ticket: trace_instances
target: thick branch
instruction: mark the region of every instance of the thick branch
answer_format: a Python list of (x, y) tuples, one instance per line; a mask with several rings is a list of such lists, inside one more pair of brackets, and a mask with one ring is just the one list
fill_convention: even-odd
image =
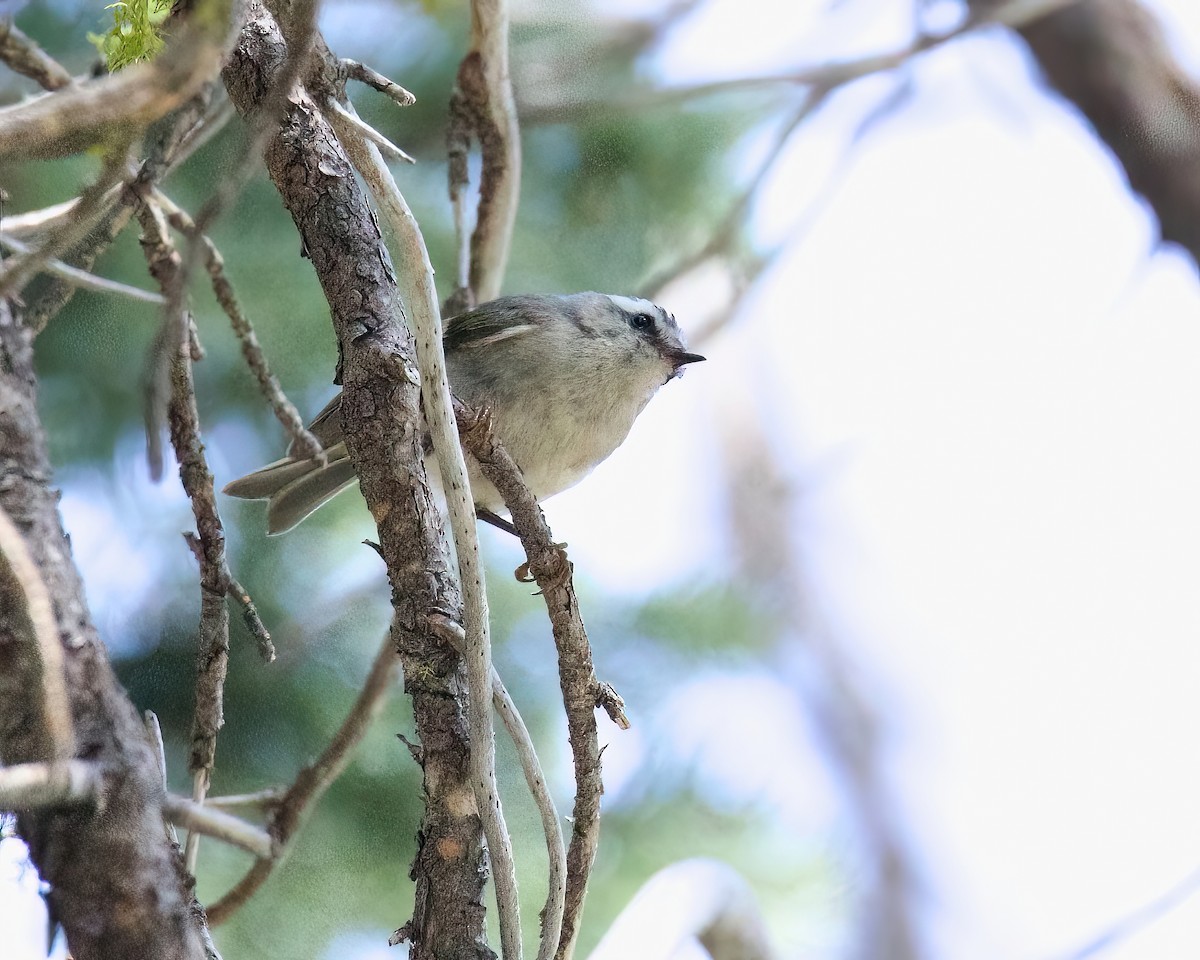
[(159, 56), (153, 60), (89, 82), (63, 86), (58, 91), (0, 110), (0, 154), (8, 158), (46, 158), (74, 154), (97, 144), (124, 139), (186, 102), (220, 70), (232, 7), (230, 0), (206, 0), (195, 4), (186, 23), (182, 25)]
[(468, 720), (472, 748), (470, 754), (471, 780), (486, 837), (496, 891), (502, 950), (505, 960), (520, 960), (522, 944), (514, 859), (498, 789), (495, 766), (495, 739), (490, 700), (492, 669), (489, 615), (484, 574), (480, 558), (474, 504), (455, 420), (442, 345), (443, 337), (431, 262), (417, 223), (379, 154), (352, 128), (342, 130), (342, 141), (351, 159), (374, 195), (407, 266), (401, 275), (400, 288), (416, 343), (425, 418), (445, 492), (464, 598), (465, 642), (463, 649), (468, 678)]
[[(435, 957), (487, 958), (482, 893), (486, 871), (480, 823), (467, 774), (468, 749), (462, 699), (464, 680), (461, 658), (439, 640), (429, 623), (429, 615), (442, 611), (460, 622), (461, 606), (439, 520), (426, 485), (421, 457), (419, 396), (412, 338), (396, 315), (397, 291), (391, 262), (370, 207), (335, 136), (313, 102), (301, 93), (290, 100), (279, 131), (265, 151), (266, 166), (296, 224), (330, 305), (342, 355), (344, 432), (364, 497), (378, 525), (380, 544), (392, 587), (394, 641), (400, 653), (422, 745), (426, 810), (420, 830), (421, 844), (413, 870), (417, 886), (414, 916), (404, 929), (416, 960)], [(257, 2), (250, 2), (248, 21), (224, 75), (231, 98), (242, 113), (255, 111), (284, 56), (283, 40), (274, 21)]]
[[(29, 811), (18, 816), (18, 828), (43, 879), (49, 884), (51, 903), (65, 930), (74, 957), (83, 960), (117, 957), (197, 960), (205, 956), (200, 918), (193, 913), (179, 859), (167, 840), (162, 825), (163, 789), (155, 757), (145, 736), (142, 721), (117, 684), (86, 607), (80, 577), (71, 562), (52, 489), (44, 434), (36, 412), (31, 332), (19, 324), (5, 304), (0, 304), (0, 505), (20, 530), (53, 601), (57, 635), (62, 645), (78, 754), (103, 768), (105, 802), (102, 811), (92, 807)], [(31, 718), (37, 716), (38, 665), (16, 634), (13, 612), (22, 601), (7, 580), (0, 582), (0, 760), (7, 764), (44, 760), (45, 746)]]
[[(1174, 60), (1161, 28), (1150, 11), (1135, 0), (1087, 0), (1029, 23), (1019, 29), (1050, 84), (1081, 111), (1124, 169), (1132, 189), (1146, 198), (1158, 219), (1163, 240), (1179, 243), (1200, 266), (1200, 88)], [(973, 0), (972, 7), (986, 12), (994, 5), (988, 0)]]

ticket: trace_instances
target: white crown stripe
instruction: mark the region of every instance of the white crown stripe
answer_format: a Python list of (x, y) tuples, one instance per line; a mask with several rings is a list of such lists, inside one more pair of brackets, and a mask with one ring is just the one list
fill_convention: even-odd
[(640, 298), (608, 294), (609, 299), (619, 308), (631, 314), (648, 313), (653, 316), (659, 314), (659, 308), (651, 302)]

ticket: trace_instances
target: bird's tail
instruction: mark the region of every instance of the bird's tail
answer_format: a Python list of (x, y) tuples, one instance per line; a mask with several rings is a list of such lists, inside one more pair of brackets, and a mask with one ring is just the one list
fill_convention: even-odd
[(237, 499), (268, 499), (267, 522), (269, 534), (281, 534), (291, 529), (357, 479), (344, 442), (338, 442), (326, 450), (327, 462), (323, 465), (314, 460), (284, 457), (226, 485), (223, 492)]

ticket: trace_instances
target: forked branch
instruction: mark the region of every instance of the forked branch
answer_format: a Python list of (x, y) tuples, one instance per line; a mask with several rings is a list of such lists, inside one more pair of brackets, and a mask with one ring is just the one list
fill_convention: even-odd
[(602, 792), (601, 767), (595, 708), (602, 705), (619, 727), (628, 727), (621, 700), (610, 686), (596, 680), (589, 643), (572, 581), (572, 567), (561, 546), (555, 543), (540, 507), (525, 483), (516, 464), (494, 439), (489, 416), (458, 406), (456, 410), (464, 445), (504, 500), (528, 559), (528, 570), (537, 582), (549, 613), (558, 654), (559, 673), (573, 757), (576, 786), (572, 835), (568, 852), (566, 898), (562, 932), (556, 956), (560, 960), (567, 960), (573, 955), (589, 879), (598, 846), (600, 802)]

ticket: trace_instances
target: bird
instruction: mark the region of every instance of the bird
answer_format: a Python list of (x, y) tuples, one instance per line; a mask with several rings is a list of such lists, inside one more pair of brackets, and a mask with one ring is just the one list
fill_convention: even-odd
[[(675, 317), (647, 299), (585, 291), (569, 295), (533, 294), (506, 296), (484, 303), (445, 322), (443, 344), (451, 393), (469, 408), (490, 410), (494, 434), (515, 461), (535, 498), (540, 502), (577, 484), (625, 440), (634, 422), (658, 389), (681, 375), (685, 366), (707, 358), (688, 351)], [(339, 392), (308, 428), (326, 450), (326, 462), (295, 455), (294, 443), (287, 456), (225, 485), (224, 493), (238, 499), (266, 499), (268, 534), (286, 533), (356, 480), (342, 432)], [(469, 480), (478, 516), (507, 529), (503, 499), (468, 456)], [(426, 436), (426, 465), (432, 486), (441, 484)]]

